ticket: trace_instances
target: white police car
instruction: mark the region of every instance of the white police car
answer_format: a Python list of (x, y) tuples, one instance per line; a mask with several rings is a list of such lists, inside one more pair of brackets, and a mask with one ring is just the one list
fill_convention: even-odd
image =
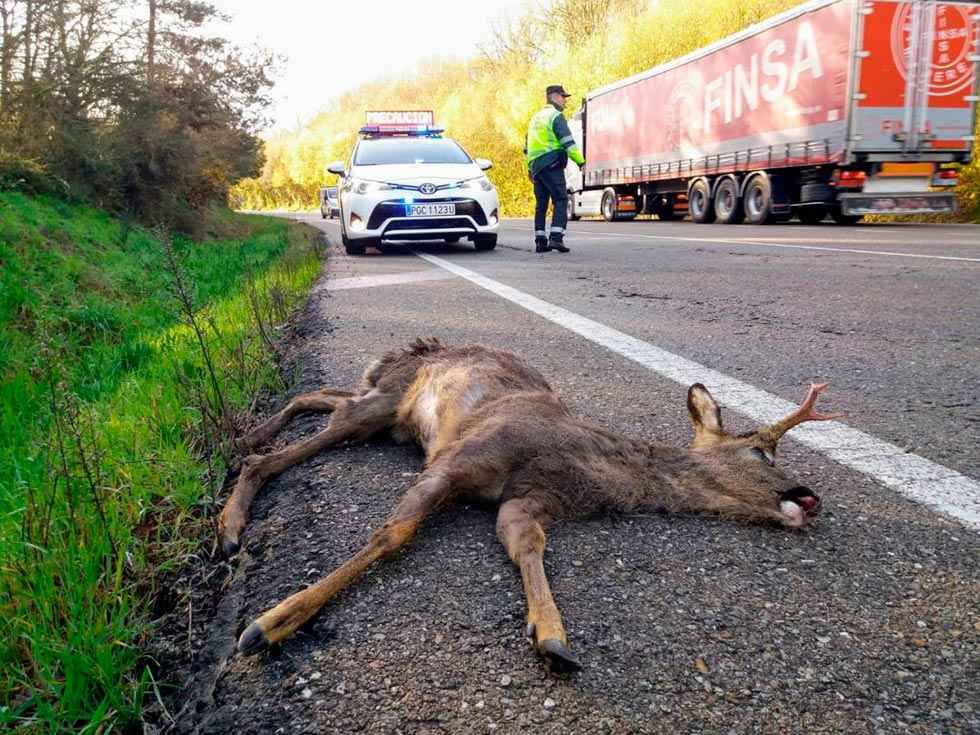
[(470, 239), (478, 250), (491, 250), (496, 246), (499, 215), (499, 202), (496, 190), (484, 173), (492, 164), (486, 159), (472, 159), (458, 143), (441, 135), (442, 131), (432, 126), (432, 112), (368, 112), (368, 120), (346, 166), (341, 162), (332, 163), (327, 170), (341, 177), (339, 197), (342, 240), (348, 254), (361, 255), (368, 246), (380, 247), (382, 241), (437, 240), (453, 243), (465, 238)]

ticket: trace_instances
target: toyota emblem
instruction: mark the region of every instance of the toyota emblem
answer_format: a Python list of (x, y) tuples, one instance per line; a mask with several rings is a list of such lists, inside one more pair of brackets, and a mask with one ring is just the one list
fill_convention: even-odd
[(419, 191), (423, 194), (429, 195), (434, 194), (437, 188), (434, 184), (428, 183), (424, 183), (419, 186)]

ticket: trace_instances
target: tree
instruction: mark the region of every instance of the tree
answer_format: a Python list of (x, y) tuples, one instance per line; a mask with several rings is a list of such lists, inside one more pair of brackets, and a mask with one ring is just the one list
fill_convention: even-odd
[(0, 56), (0, 142), (4, 149), (41, 162), (67, 182), (73, 192), (104, 206), (125, 210), (154, 221), (185, 222), (210, 201), (225, 199), (227, 188), (239, 178), (255, 173), (262, 162), (256, 131), (262, 123), (274, 58), (264, 51), (235, 49), (224, 38), (204, 32), (214, 21), (224, 19), (210, 3), (193, 0), (0, 0), (0, 32), (4, 41)]

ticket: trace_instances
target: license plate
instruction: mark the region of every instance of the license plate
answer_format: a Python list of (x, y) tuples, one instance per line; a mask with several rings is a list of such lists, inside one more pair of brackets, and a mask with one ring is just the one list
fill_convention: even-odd
[(932, 163), (903, 163), (887, 162), (882, 164), (879, 176), (885, 177), (931, 176), (936, 166)]
[(455, 203), (430, 203), (428, 204), (410, 204), (406, 205), (406, 215), (409, 217), (425, 217), (455, 215)]

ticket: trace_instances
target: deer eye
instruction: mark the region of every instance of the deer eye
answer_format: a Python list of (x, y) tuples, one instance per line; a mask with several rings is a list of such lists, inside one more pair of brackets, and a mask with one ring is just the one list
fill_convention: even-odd
[(751, 447), (750, 449), (755, 456), (765, 462), (770, 466), (775, 466), (775, 459), (773, 455), (758, 447)]

